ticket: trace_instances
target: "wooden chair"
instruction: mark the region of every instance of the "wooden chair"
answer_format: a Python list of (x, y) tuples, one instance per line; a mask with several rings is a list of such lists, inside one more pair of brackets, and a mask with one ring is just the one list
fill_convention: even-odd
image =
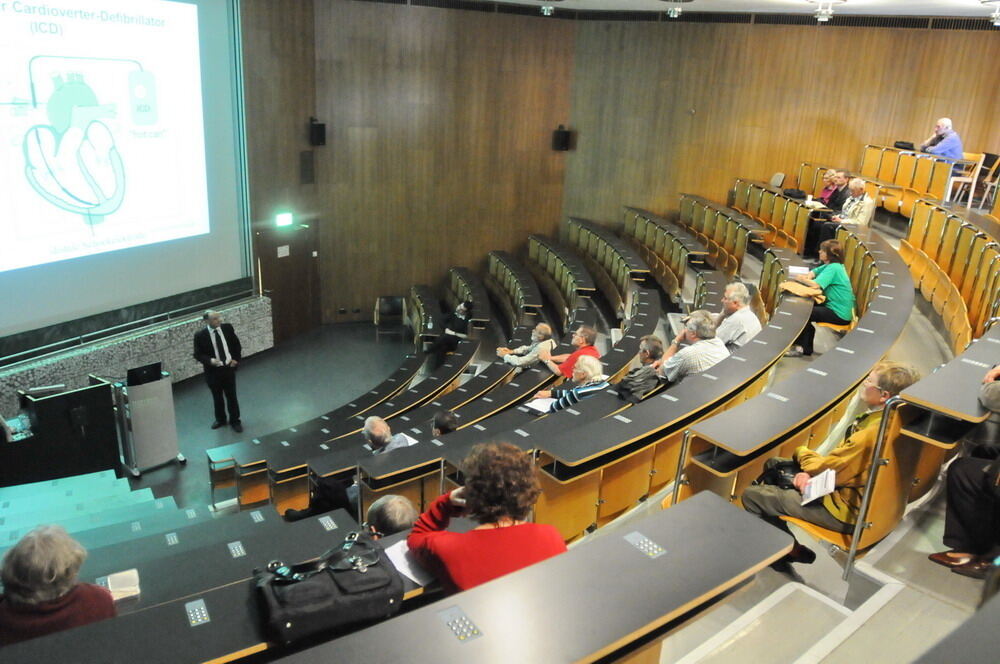
[(860, 171), (861, 176), (867, 178), (876, 178), (880, 177), (880, 167), (884, 148), (880, 146), (870, 145), (866, 145), (863, 150)]
[(826, 529), (806, 521), (790, 517), (781, 517), (786, 521), (797, 526), (813, 537), (849, 553), (844, 578), (848, 578), (855, 559), (863, 555), (892, 532), (902, 519), (904, 514), (920, 454), (920, 443), (900, 434), (904, 418), (898, 407), (891, 400), (885, 411), (882, 434), (873, 451), (873, 462), (870, 470), (858, 526), (852, 534), (845, 534)]
[[(966, 162), (961, 173), (957, 175), (953, 175), (950, 183), (949, 198), (953, 197), (958, 203), (965, 191), (968, 191), (968, 196), (966, 208), (971, 210), (974, 191), (980, 175), (985, 157), (985, 153), (973, 153), (963, 152), (963, 158)], [(957, 194), (955, 190), (957, 184)]]

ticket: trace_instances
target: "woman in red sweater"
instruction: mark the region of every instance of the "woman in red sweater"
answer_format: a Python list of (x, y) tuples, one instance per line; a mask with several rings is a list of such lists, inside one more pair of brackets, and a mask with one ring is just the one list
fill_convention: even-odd
[[(465, 590), (566, 551), (563, 539), (553, 526), (525, 522), (541, 491), (531, 457), (510, 443), (477, 444), (463, 462), (465, 486), (439, 497), (416, 522), (408, 538), (408, 545), (425, 567), (434, 572), (449, 591)], [(479, 522), (479, 526), (468, 533), (447, 532), (451, 517), (464, 514)]]
[(77, 574), (86, 556), (86, 551), (59, 526), (43, 526), (30, 531), (4, 557), (0, 577), (4, 587), (4, 594), (0, 596), (0, 646), (42, 636), (116, 616), (112, 595), (103, 587), (77, 582)]

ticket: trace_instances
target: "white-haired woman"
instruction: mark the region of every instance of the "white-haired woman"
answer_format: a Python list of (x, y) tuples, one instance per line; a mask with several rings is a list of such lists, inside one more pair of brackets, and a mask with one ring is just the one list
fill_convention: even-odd
[(105, 589), (95, 585), (77, 582), (77, 574), (87, 554), (83, 547), (66, 533), (60, 525), (38, 527), (27, 534), (4, 555), (0, 576), (5, 591), (0, 597), (0, 646), (46, 635), (66, 629), (80, 626), (115, 616), (115, 607), (110, 593)]
[(553, 398), (556, 400), (551, 404), (548, 412), (552, 413), (570, 407), (586, 397), (596, 394), (610, 386), (603, 372), (603, 367), (599, 359), (586, 355), (578, 358), (573, 368), (572, 377), (577, 386), (570, 388), (556, 388), (540, 391), (534, 396), (538, 398)]

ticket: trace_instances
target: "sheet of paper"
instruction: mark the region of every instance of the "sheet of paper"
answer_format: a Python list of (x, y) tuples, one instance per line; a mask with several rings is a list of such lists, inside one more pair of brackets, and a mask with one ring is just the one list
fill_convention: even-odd
[(139, 576), (137, 569), (133, 569), (135, 568), (108, 575), (107, 580), (107, 586), (115, 600), (119, 600), (129, 597), (140, 595)]
[(540, 413), (547, 413), (552, 403), (556, 401), (554, 398), (537, 398), (525, 403), (526, 407)]
[(402, 435), (404, 439), (406, 439), (408, 447), (418, 443), (419, 441), (411, 436), (405, 433), (401, 433), (400, 435)]
[(789, 266), (788, 271), (789, 271), (789, 275), (794, 276), (803, 275), (807, 274), (810, 270), (808, 267), (800, 266)]
[(828, 469), (813, 477), (807, 483), (803, 495), (802, 504), (804, 505), (816, 499), (829, 494), (833, 492), (835, 488), (836, 474), (832, 469)]
[(395, 568), (401, 573), (422, 587), (428, 585), (434, 581), (434, 577), (428, 572), (420, 566), (408, 547), (406, 539), (403, 539), (386, 548), (385, 552)]

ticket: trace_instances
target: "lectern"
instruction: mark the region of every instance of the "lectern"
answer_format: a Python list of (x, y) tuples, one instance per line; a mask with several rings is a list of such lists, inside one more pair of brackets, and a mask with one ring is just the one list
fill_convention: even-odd
[[(186, 460), (179, 450), (171, 381), (169, 372), (157, 371), (158, 377), (135, 384), (114, 383), (114, 388), (118, 425), (124, 465), (134, 477), (139, 477), (143, 471), (175, 460), (184, 464)], [(137, 370), (129, 370), (130, 379)]]

